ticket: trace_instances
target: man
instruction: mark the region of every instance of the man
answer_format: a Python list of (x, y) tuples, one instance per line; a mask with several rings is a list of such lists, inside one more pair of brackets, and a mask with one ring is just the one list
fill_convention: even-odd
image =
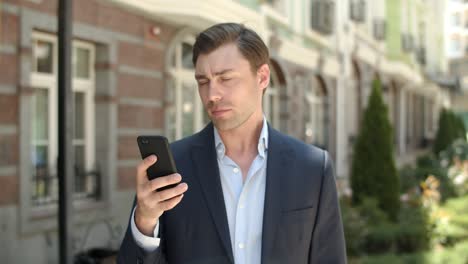
[[(168, 263), (182, 264), (189, 263), (212, 264), (329, 263), (346, 263), (345, 245), (332, 164), (326, 152), (279, 133), (268, 125), (262, 112), (262, 96), (269, 83), (270, 74), (268, 49), (259, 36), (253, 31), (239, 24), (223, 23), (211, 27), (198, 35), (193, 50), (193, 60), (200, 97), (212, 122), (197, 134), (173, 143), (171, 147), (179, 174), (175, 174), (149, 181), (145, 170), (157, 160), (154, 156), (145, 159), (137, 168), (136, 205), (132, 211), (129, 225), (118, 256), (118, 263)], [(180, 183), (171, 189), (156, 192), (159, 188), (174, 183)]]

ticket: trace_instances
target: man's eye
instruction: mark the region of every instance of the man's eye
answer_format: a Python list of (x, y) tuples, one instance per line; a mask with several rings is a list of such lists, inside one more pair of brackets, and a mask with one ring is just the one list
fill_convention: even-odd
[(208, 81), (198, 81), (198, 85), (200, 86), (208, 84)]
[(233, 79), (231, 78), (221, 78), (221, 81), (225, 82)]

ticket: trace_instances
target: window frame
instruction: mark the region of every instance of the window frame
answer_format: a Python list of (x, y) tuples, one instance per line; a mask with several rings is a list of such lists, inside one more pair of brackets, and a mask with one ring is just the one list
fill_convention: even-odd
[[(263, 108), (264, 114), (266, 118), (275, 129), (280, 129), (279, 111), (280, 105), (279, 96), (281, 87), (278, 76), (275, 70), (270, 66), (270, 85), (266, 89), (263, 100)], [(271, 85), (273, 79), (274, 86)], [(270, 105), (271, 101), (273, 101), (273, 105)], [(272, 97), (272, 100), (269, 98)]]
[[(312, 142), (305, 142), (312, 144), (322, 147), (326, 147), (328, 142), (326, 137), (325, 110), (326, 112), (325, 105), (326, 95), (319, 95), (319, 85), (318, 80), (314, 80), (313, 82), (309, 82), (306, 86), (304, 97), (304, 103), (307, 104), (310, 111), (310, 120), (303, 120), (311, 123), (312, 135)], [(306, 131), (302, 132), (304, 139), (306, 138)]]
[(450, 38), (450, 48), (451, 52), (456, 53), (460, 52), (461, 46), (462, 46), (460, 36), (458, 35), (452, 35)]
[[(34, 55), (37, 40), (41, 41), (50, 42), (53, 48), (52, 57), (52, 73), (42, 73), (34, 71), (38, 67), (33, 67), (30, 74), (30, 80), (32, 89), (48, 89), (48, 139), (48, 167), (52, 175), (57, 175), (58, 139), (58, 85), (57, 81), (58, 71), (58, 41), (55, 35), (34, 31), (31, 37), (33, 57), (32, 58), (34, 65), (37, 61)], [(84, 153), (85, 171), (90, 171), (96, 169), (97, 163), (95, 156), (96, 151), (95, 140), (95, 103), (94, 99), (95, 93), (95, 68), (94, 70), (96, 49), (94, 45), (90, 43), (78, 40), (73, 40), (72, 44), (73, 54), (76, 54), (76, 48), (88, 49), (89, 53), (89, 79), (75, 77), (74, 64), (72, 70), (72, 89), (74, 93), (79, 92), (84, 93), (84, 138), (81, 142), (73, 137), (73, 147), (77, 144), (82, 143), (85, 149)], [(44, 214), (40, 212), (44, 207), (55, 208), (59, 205), (55, 202), (47, 203), (44, 205), (36, 205), (32, 195), (32, 185), (29, 189), (29, 197), (33, 214)], [(28, 143), (30, 148), (34, 146), (33, 137), (33, 132)], [(95, 202), (99, 200), (93, 199), (85, 199), (83, 202)], [(74, 193), (74, 198), (79, 198), (83, 193)], [(82, 202), (75, 199), (75, 203)], [(34, 169), (33, 171), (31, 176), (34, 177)]]
[[(304, 35), (308, 38), (319, 43), (324, 46), (330, 46), (332, 37), (336, 34), (335, 30), (330, 34), (325, 34), (318, 30), (312, 27), (312, 3), (318, 0), (308, 0), (304, 3), (306, 3), (305, 10), (305, 19), (303, 19)], [(337, 9), (335, 4), (335, 15), (337, 10)]]
[(166, 99), (169, 103), (169, 105), (166, 109), (166, 118), (165, 133), (169, 140), (172, 141), (180, 139), (187, 135), (183, 135), (183, 95), (184, 85), (187, 85), (193, 88), (193, 101), (194, 112), (193, 129), (192, 134), (202, 129), (204, 125), (204, 108), (198, 94), (198, 86), (194, 77), (195, 73), (195, 68), (185, 68), (183, 65), (182, 58), (183, 52), (182, 47), (184, 43), (193, 46), (195, 40), (195, 36), (191, 34), (186, 34), (172, 45), (169, 56), (170, 60), (168, 71), (169, 77), (167, 88), (167, 94)]

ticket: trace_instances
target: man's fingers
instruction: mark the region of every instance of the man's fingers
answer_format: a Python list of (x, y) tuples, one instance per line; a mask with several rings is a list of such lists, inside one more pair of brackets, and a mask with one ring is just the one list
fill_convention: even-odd
[(181, 175), (177, 173), (165, 176), (156, 178), (148, 182), (148, 183), (145, 189), (146, 192), (151, 192), (155, 191), (160, 188), (170, 185), (179, 183), (182, 179)]
[(159, 191), (154, 193), (152, 198), (159, 202), (163, 202), (171, 199), (182, 194), (187, 191), (188, 187), (189, 186), (185, 183), (181, 183), (176, 186), (172, 188), (161, 191)]
[(180, 195), (172, 198), (172, 199), (165, 201), (160, 204), (162, 209), (165, 211), (171, 210), (172, 209), (177, 205), (179, 204), (182, 199), (184, 195), (182, 194)]
[(182, 196), (188, 189), (188, 185), (185, 183), (180, 183), (180, 184), (172, 188), (163, 191), (155, 192), (148, 193), (138, 197), (138, 205), (141, 209), (145, 208), (144, 212), (145, 211), (152, 211), (156, 210), (162, 212), (170, 209), (178, 203), (177, 201), (175, 204), (172, 202), (168, 203), (166, 202), (171, 201), (178, 197)]
[(137, 167), (137, 184), (140, 183), (140, 184), (145, 182), (148, 181), (147, 174), (146, 170), (157, 161), (157, 157), (155, 155), (151, 155), (141, 161)]

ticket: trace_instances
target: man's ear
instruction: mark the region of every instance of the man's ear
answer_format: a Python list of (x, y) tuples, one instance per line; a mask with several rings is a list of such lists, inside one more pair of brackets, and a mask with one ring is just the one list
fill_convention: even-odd
[(268, 64), (266, 63), (259, 67), (259, 68), (257, 71), (257, 76), (259, 85), (262, 89), (262, 90), (267, 88), (269, 84), (270, 80), (270, 69)]

